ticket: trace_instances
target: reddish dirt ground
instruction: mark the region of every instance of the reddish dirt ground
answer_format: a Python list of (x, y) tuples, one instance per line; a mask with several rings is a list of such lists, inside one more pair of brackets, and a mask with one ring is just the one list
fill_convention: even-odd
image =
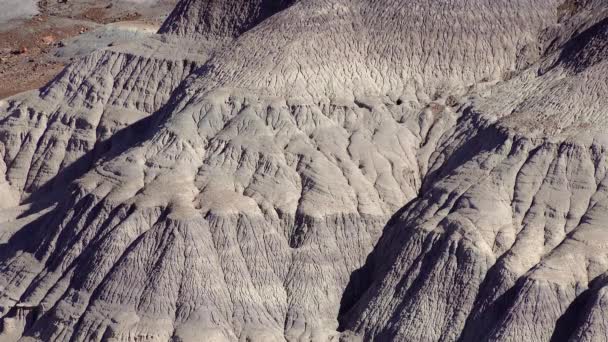
[(168, 14), (175, 0), (160, 0), (161, 5), (139, 7), (112, 0), (93, 1), (89, 0), (43, 0), (39, 2), (40, 14), (32, 18), (13, 22), (0, 26), (0, 99), (25, 91), (42, 87), (56, 76), (70, 60), (60, 60), (51, 56), (51, 50), (67, 38), (73, 37), (105, 24), (126, 21), (139, 21), (147, 23), (160, 23), (160, 17), (164, 14)]
[(53, 25), (47, 16), (39, 16), (22, 22), (24, 24), (7, 31), (0, 32), (0, 80), (0, 99), (31, 89), (39, 88), (48, 82), (64, 68), (64, 64), (45, 57), (54, 45), (59, 43), (62, 39), (76, 35), (89, 28), (79, 25), (62, 27)]

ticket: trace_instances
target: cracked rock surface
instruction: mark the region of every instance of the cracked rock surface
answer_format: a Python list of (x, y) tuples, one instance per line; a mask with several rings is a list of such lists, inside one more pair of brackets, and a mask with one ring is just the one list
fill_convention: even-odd
[(3, 341), (486, 341), (606, 340), (608, 254), (607, 211), (608, 6), (601, 0), (573, 1), (543, 0), (373, 0), (227, 1), (182, 0), (156, 35), (94, 52), (74, 63), (44, 88), (0, 101), (0, 311)]

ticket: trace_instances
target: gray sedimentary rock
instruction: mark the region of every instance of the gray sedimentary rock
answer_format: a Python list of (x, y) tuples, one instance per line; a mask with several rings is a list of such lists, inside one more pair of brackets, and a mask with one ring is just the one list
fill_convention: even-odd
[(605, 340), (603, 289), (607, 262), (608, 236), (605, 229), (606, 133), (607, 49), (606, 7), (597, 2), (579, 10), (570, 20), (584, 28), (570, 36), (571, 23), (563, 23), (561, 47), (550, 48), (544, 57), (513, 79), (494, 86), (463, 110), (456, 129), (446, 134), (442, 146), (449, 146), (435, 161), (419, 196), (386, 229), (367, 265), (368, 282), (353, 289), (361, 294), (359, 300), (344, 319), (345, 326), (364, 335), (368, 339), (494, 341)]
[(99, 51), (73, 64), (45, 88), (0, 102), (0, 152), (3, 162), (0, 263), (0, 304), (5, 340), (38, 341), (268, 341), (389, 340), (434, 341), (605, 339), (607, 236), (604, 232), (606, 157), (606, 6), (600, 1), (562, 3), (556, 0), (417, 0), (406, 3), (395, 0), (223, 1), (183, 0), (156, 37)]
[(288, 7), (298, 0), (232, 0), (228, 1), (216, 0), (188, 0), (179, 2), (174, 10), (158, 32), (165, 34), (174, 34), (185, 37), (208, 38), (234, 38), (247, 31), (272, 15)]

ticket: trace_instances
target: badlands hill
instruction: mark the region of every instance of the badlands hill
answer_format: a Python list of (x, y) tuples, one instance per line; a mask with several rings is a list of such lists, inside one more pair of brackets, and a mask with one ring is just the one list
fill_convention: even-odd
[(73, 63), (44, 88), (0, 101), (0, 205), (0, 310), (3, 341), (486, 341), (607, 341), (608, 279), (608, 135), (608, 4), (603, 0), (572, 1), (554, 0), (345, 0), (257, 1), (182, 0), (156, 35), (99, 50)]

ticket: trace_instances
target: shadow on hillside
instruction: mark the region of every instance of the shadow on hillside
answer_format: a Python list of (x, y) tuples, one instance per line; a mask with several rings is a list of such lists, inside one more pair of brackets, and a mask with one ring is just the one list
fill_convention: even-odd
[[(429, 203), (435, 203), (441, 189), (435, 189), (431, 186), (441, 180), (451, 176), (467, 163), (486, 153), (494, 153), (502, 147), (509, 138), (507, 134), (495, 126), (482, 127), (465, 142), (449, 154), (441, 166), (424, 175), (421, 187), (417, 197), (408, 202), (405, 206), (394, 214), (384, 228), (380, 238), (367, 258), (363, 266), (352, 273), (346, 288), (342, 295), (338, 318), (339, 326), (338, 330), (342, 332), (350, 328), (356, 328), (356, 319), (366, 302), (372, 299), (374, 289), (395, 263), (409, 241), (414, 238), (423, 238), (418, 233), (416, 215), (410, 214), (424, 213)], [(409, 287), (420, 286), (425, 279), (419, 277)], [(421, 254), (415, 258), (426, 265), (425, 254)], [(454, 193), (450, 193), (449, 198), (453, 199)], [(449, 199), (442, 206), (448, 205)]]

